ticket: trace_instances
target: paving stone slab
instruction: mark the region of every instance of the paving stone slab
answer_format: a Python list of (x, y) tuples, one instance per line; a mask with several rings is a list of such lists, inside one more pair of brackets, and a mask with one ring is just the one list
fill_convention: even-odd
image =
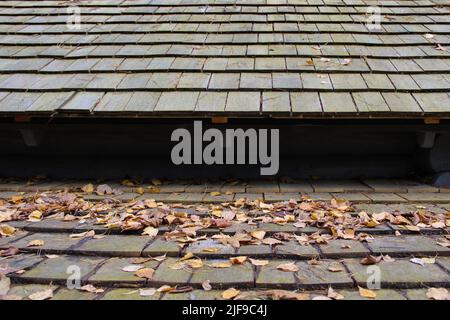
[(423, 202), (442, 203), (446, 203), (450, 201), (450, 194), (446, 193), (419, 193), (413, 192), (415, 193), (399, 193), (398, 195), (406, 199), (411, 202)]
[(438, 245), (434, 239), (423, 236), (414, 236), (385, 236), (375, 237), (372, 241), (368, 243), (368, 246), (372, 252), (379, 254), (385, 254), (398, 256), (421, 255), (447, 255), (450, 253), (450, 249)]
[(191, 277), (192, 272), (189, 268), (181, 269), (175, 269), (171, 268), (179, 260), (174, 258), (168, 258), (160, 264), (156, 270), (152, 279), (148, 280), (149, 284), (156, 287), (164, 285), (186, 285)]
[[(410, 262), (407, 258), (406, 260), (397, 259), (392, 262), (381, 262), (376, 265), (380, 271), (380, 284), (382, 289), (391, 288), (417, 288), (425, 286), (437, 286), (448, 285), (449, 275), (435, 264), (426, 264), (423, 266)], [(358, 285), (366, 287), (368, 281), (373, 274), (372, 268), (368, 269), (369, 266), (361, 265), (359, 260), (350, 259), (343, 261), (348, 268)]]
[[(351, 287), (353, 286), (353, 282), (349, 275), (342, 264), (336, 261), (330, 260), (321, 260), (318, 265), (310, 264), (304, 261), (300, 261), (296, 263), (300, 270), (296, 274), (298, 283), (301, 288), (310, 289), (328, 288), (330, 286), (334, 288), (340, 288)], [(343, 271), (333, 272), (328, 269), (331, 267), (337, 267), (342, 268)]]
[(367, 256), (370, 252), (360, 241), (350, 240), (336, 239), (338, 240), (333, 240), (328, 243), (329, 244), (319, 245), (319, 249), (324, 257), (329, 258), (340, 258), (363, 257)]
[[(35, 251), (51, 253), (58, 253), (65, 252), (69, 251), (72, 247), (79, 243), (80, 239), (74, 239), (69, 237), (69, 234), (63, 233), (34, 233), (14, 243), (14, 246), (24, 251)], [(41, 246), (28, 246), (30, 242), (36, 240), (41, 240), (45, 243)]]
[(187, 246), (185, 250), (186, 252), (190, 252), (197, 256), (206, 257), (212, 257), (229, 256), (235, 254), (235, 249), (231, 246), (222, 244), (218, 242), (213, 239), (209, 239), (201, 241), (195, 242)]
[(65, 300), (63, 301), (69, 300), (73, 301), (74, 300), (94, 300), (98, 295), (98, 294), (82, 291), (75, 289), (70, 289), (60, 288), (54, 295), (51, 299), (52, 300)]
[(11, 246), (16, 246), (14, 242), (28, 235), (29, 233), (24, 231), (18, 230), (20, 231), (16, 231), (13, 236), (6, 237), (0, 238), (0, 248), (2, 249), (7, 248)]
[(62, 221), (58, 220), (44, 219), (44, 220), (37, 222), (32, 222), (27, 224), (26, 229), (26, 230), (36, 232), (58, 232), (62, 233), (64, 232), (71, 233), (76, 226), (78, 226), (78, 222), (76, 221)]
[(267, 234), (271, 234), (279, 232), (296, 232), (299, 230), (291, 223), (287, 223), (282, 225), (273, 223), (259, 223), (258, 228), (259, 229), (264, 230)]
[(407, 202), (407, 200), (394, 193), (365, 193), (365, 194), (372, 202), (387, 203), (396, 203)]
[(156, 238), (143, 250), (142, 255), (145, 256), (158, 256), (166, 254), (168, 256), (179, 256), (180, 251), (181, 249), (176, 242), (172, 241), (167, 241), (164, 239), (159, 237), (157, 238)]
[(89, 239), (73, 250), (74, 252), (83, 254), (92, 255), (121, 256), (140, 256), (145, 247), (150, 240), (148, 236), (122, 235), (108, 235), (98, 239)]
[[(129, 259), (119, 258), (111, 258), (103, 263), (101, 267), (88, 279), (89, 283), (101, 286), (122, 286), (143, 285), (146, 281), (145, 279), (135, 276), (133, 272), (126, 272), (122, 270), (125, 266), (134, 264)], [(159, 263), (156, 261), (151, 261), (141, 264), (142, 267), (155, 269)]]
[(78, 272), (82, 279), (94, 271), (99, 264), (104, 261), (104, 258), (75, 256), (61, 256), (51, 259), (47, 259), (35, 267), (21, 275), (20, 274), (20, 279), (28, 282), (41, 283), (57, 282), (65, 284), (68, 278), (72, 275)]
[(222, 295), (222, 291), (213, 290), (209, 291), (199, 290), (194, 290), (190, 292), (171, 294), (172, 293), (167, 293), (162, 296), (161, 300), (223, 300)]
[(20, 254), (13, 256), (4, 258), (0, 258), (0, 273), (6, 274), (11, 273), (15, 273), (15, 272), (27, 269), (36, 265), (44, 259), (37, 255), (28, 255)]
[(259, 270), (257, 274), (255, 285), (260, 288), (296, 288), (296, 280), (293, 272), (287, 272), (277, 269), (278, 265), (289, 263), (293, 261), (281, 260), (274, 260), (269, 262), (267, 265), (259, 267)]
[(238, 255), (254, 257), (258, 258), (267, 257), (273, 256), (273, 252), (271, 246), (267, 245), (242, 245), (237, 251)]
[[(195, 270), (189, 282), (192, 286), (199, 287), (206, 280), (210, 280), (210, 284), (215, 288), (223, 288), (227, 289), (231, 287), (253, 287), (254, 283), (254, 272), (252, 266), (248, 263), (240, 265), (233, 265), (228, 268), (216, 268), (207, 266), (200, 269)], [(218, 260), (208, 260), (208, 263), (225, 262), (229, 262), (227, 260), (216, 259)]]
[(275, 253), (277, 257), (282, 257), (298, 259), (309, 259), (314, 258), (319, 256), (319, 251), (312, 245), (304, 245), (306, 246), (301, 245), (296, 241), (291, 241), (275, 246)]
[(382, 289), (380, 290), (373, 290), (376, 294), (376, 298), (370, 298), (362, 297), (359, 293), (359, 291), (353, 290), (342, 290), (338, 292), (344, 296), (344, 300), (406, 300), (406, 299), (399, 291), (388, 289)]

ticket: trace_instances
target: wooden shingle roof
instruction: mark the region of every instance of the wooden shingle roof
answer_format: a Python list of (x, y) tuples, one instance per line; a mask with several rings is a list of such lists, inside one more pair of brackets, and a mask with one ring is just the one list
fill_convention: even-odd
[[(127, 0), (83, 1), (0, 1), (0, 116), (23, 114), (37, 116), (134, 117), (221, 115), (228, 116), (324, 118), (328, 117), (393, 118), (450, 117), (450, 0), (399, 0), (385, 1), (363, 0)], [(379, 29), (369, 31), (367, 9), (371, 6), (380, 6), (381, 24)], [(81, 25), (79, 29), (69, 28), (67, 7), (77, 5), (81, 11)]]

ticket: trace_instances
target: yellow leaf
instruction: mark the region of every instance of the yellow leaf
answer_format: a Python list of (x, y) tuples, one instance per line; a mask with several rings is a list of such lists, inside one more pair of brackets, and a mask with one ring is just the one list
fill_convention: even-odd
[(209, 195), (214, 196), (220, 196), (221, 194), (221, 192), (215, 191), (209, 193), (211, 194)]
[(214, 210), (210, 213), (213, 215), (217, 217), (222, 217), (222, 210), (221, 210), (215, 209), (217, 210)]
[(250, 233), (252, 237), (256, 238), (257, 239), (262, 240), (264, 237), (266, 232), (261, 230), (255, 230), (257, 231), (253, 231)]
[(193, 258), (194, 256), (192, 252), (188, 252), (179, 260), (182, 261), (183, 261)]
[(158, 187), (152, 186), (150, 186), (147, 188), (149, 193), (151, 193), (155, 194), (160, 193), (160, 189)]
[(84, 193), (90, 194), (94, 192), (95, 190), (94, 186), (92, 185), (94, 184), (88, 184), (86, 185), (81, 188)]
[(373, 299), (374, 297), (375, 299), (377, 295), (376, 292), (373, 291), (368, 289), (363, 288), (359, 286), (358, 287), (360, 296)]
[(42, 218), (42, 213), (38, 210), (36, 210), (32, 212), (28, 217), (28, 221), (35, 222), (40, 221)]
[(0, 227), (0, 235), (7, 237), (11, 236), (16, 232), (16, 228), (10, 226), (6, 224), (1, 224)]
[(37, 240), (33, 240), (28, 243), (26, 247), (36, 247), (43, 246), (44, 244), (44, 240), (36, 239)]
[(162, 185), (162, 181), (159, 179), (153, 179), (152, 178), (151, 183), (156, 186)]
[(203, 267), (203, 263), (201, 259), (191, 259), (184, 262), (184, 263), (194, 269), (202, 268)]
[(240, 293), (240, 291), (233, 288), (230, 288), (222, 293), (222, 298), (225, 299), (229, 300), (234, 298), (238, 296)]

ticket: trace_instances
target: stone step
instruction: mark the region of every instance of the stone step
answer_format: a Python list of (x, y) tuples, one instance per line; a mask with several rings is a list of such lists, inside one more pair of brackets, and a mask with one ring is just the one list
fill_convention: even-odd
[[(265, 266), (254, 266), (247, 261), (242, 264), (236, 264), (226, 267), (215, 267), (229, 263), (228, 259), (213, 259), (203, 260), (203, 266), (196, 269), (185, 267), (180, 269), (179, 259), (169, 257), (162, 261), (150, 261), (143, 263), (140, 267), (153, 269), (154, 273), (151, 278), (146, 279), (138, 277), (132, 272), (126, 272), (122, 269), (134, 262), (128, 258), (114, 258), (108, 259), (96, 257), (69, 256), (47, 257), (38, 257), (30, 255), (6, 260), (8, 270), (23, 270), (7, 273), (14, 283), (27, 284), (44, 284), (67, 285), (75, 271), (80, 273), (82, 284), (91, 284), (97, 287), (129, 287), (138, 288), (159, 287), (164, 285), (175, 286), (190, 286), (194, 288), (201, 289), (204, 282), (208, 280), (213, 289), (225, 290), (233, 287), (237, 289), (264, 289), (273, 288), (289, 290), (313, 290), (326, 289), (330, 286), (337, 289), (355, 289), (356, 285), (366, 287), (369, 281), (373, 280), (367, 266), (361, 264), (359, 259), (319, 260), (314, 263), (285, 259), (278, 259), (270, 260)], [(412, 262), (408, 259), (395, 259), (395, 261), (383, 261), (371, 267), (372, 272), (375, 266), (380, 273), (379, 283), (382, 289), (417, 289), (429, 287), (450, 287), (449, 276), (450, 258), (438, 257), (436, 263), (420, 265)], [(281, 271), (282, 265), (288, 265), (288, 271)]]

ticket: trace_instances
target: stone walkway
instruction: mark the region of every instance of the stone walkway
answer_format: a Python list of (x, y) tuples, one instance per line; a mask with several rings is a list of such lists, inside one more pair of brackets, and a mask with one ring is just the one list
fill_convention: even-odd
[[(359, 198), (369, 192), (363, 191), (333, 195), (337, 198), (355, 194), (350, 203), (342, 200), (330, 201), (333, 189), (326, 191), (330, 198), (324, 198), (322, 193), (309, 192), (308, 197), (299, 198), (301, 191), (291, 185), (290, 192), (279, 191), (274, 198), (267, 197), (272, 193), (264, 193), (265, 202), (257, 202), (260, 210), (237, 207), (238, 203), (216, 205), (203, 201), (197, 205), (175, 204), (168, 206), (159, 202), (147, 202), (163, 193), (138, 193), (139, 200), (133, 200), (134, 207), (145, 202), (151, 208), (137, 213), (127, 208), (118, 213), (126, 223), (120, 228), (103, 223), (109, 213), (74, 214), (66, 212), (40, 216), (34, 211), (25, 218), (6, 219), (6, 208), (21, 200), (17, 194), (21, 188), (4, 190), (1, 196), (0, 224), (3, 228), (0, 240), (0, 272), (11, 281), (10, 290), (3, 294), (3, 298), (100, 299), (186, 299), (325, 299), (424, 299), (436, 297), (436, 290), (450, 287), (450, 249), (449, 226), (450, 194), (424, 185), (409, 186), (411, 192), (402, 193), (388, 192), (389, 186), (385, 184), (381, 193), (370, 190), (376, 200)], [(130, 228), (128, 217), (143, 216), (152, 210), (170, 213), (163, 218), (164, 223), (147, 224), (147, 228)], [(209, 193), (177, 193), (190, 200), (219, 197), (221, 202), (232, 201), (237, 196), (207, 188)], [(85, 199), (95, 198), (97, 205), (108, 204), (113, 197), (123, 200), (129, 189), (119, 195), (105, 195), (83, 194)], [(81, 282), (77, 290), (67, 288), (78, 278)], [(392, 184), (391, 189), (402, 188), (403, 184)], [(285, 199), (295, 199), (288, 202), (268, 204)], [(25, 202), (18, 205), (20, 211), (26, 206)], [(233, 195), (231, 201), (220, 197)], [(16, 229), (9, 235), (6, 227)], [(350, 225), (355, 218), (359, 224)], [(375, 278), (377, 287), (371, 286)], [(362, 216), (367, 221), (361, 225)]]

